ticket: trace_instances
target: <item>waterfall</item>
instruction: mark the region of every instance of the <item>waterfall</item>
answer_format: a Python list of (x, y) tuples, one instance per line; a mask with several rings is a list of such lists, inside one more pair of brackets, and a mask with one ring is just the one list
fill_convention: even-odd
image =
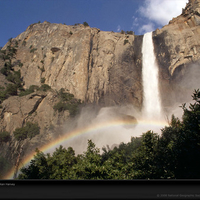
[(152, 32), (151, 32), (144, 34), (142, 48), (142, 52), (143, 58), (142, 56), (143, 64), (142, 72), (143, 86), (143, 117), (148, 120), (159, 120), (161, 116), (161, 105), (159, 91), (158, 71), (158, 67), (156, 63), (156, 58), (154, 53), (154, 49), (152, 37)]

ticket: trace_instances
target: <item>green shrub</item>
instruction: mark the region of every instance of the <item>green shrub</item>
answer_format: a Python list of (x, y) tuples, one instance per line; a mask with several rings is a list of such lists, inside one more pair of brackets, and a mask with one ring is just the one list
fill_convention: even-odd
[(2, 103), (7, 97), (7, 92), (5, 90), (1, 91), (0, 89), (0, 103)]
[(27, 90), (21, 91), (19, 95), (20, 96), (25, 96), (32, 93), (32, 90), (31, 92), (28, 88)]
[(73, 34), (71, 30), (70, 33), (71, 36)]
[(27, 89), (23, 91), (20, 92), (19, 96), (25, 96), (34, 92), (34, 90), (29, 88), (30, 89)]
[(69, 104), (67, 105), (69, 112), (71, 116), (75, 116), (77, 114), (78, 110), (78, 103), (74, 103), (76, 104)]
[(9, 73), (7, 77), (6, 78), (7, 80), (11, 82), (16, 84), (20, 84), (21, 82), (20, 78), (21, 80), (21, 74), (20, 70), (16, 71), (13, 71), (13, 73)]
[(18, 64), (20, 68), (23, 66), (23, 63), (19, 62), (21, 63)]
[(4, 65), (5, 66), (1, 69), (1, 73), (6, 76), (8, 76), (8, 74), (9, 74), (12, 69), (13, 71), (13, 66), (10, 61), (9, 62), (5, 62)]
[(6, 142), (10, 141), (11, 138), (9, 132), (5, 131), (1, 132), (0, 133), (0, 143)]
[(59, 94), (60, 101), (53, 107), (55, 111), (61, 112), (67, 110), (69, 110), (69, 112), (71, 116), (75, 116), (77, 114), (78, 110), (78, 107), (80, 103), (81, 105), (81, 100), (78, 100), (74, 98), (74, 95), (67, 92), (63, 92), (65, 91), (64, 88), (62, 88), (60, 89), (58, 94)]
[(8, 39), (8, 43), (9, 41), (11, 43), (13, 38), (12, 37)]
[(46, 79), (44, 77), (42, 78), (41, 79), (41, 83), (44, 83)]
[(55, 109), (53, 110), (60, 112), (64, 111), (68, 109), (67, 104), (61, 101), (60, 101), (56, 104), (55, 104), (53, 108)]
[(4, 67), (8, 70), (13, 70), (13, 66), (11, 62), (11, 60), (9, 56), (7, 56), (6, 59), (7, 60), (9, 61), (4, 63)]
[(17, 50), (16, 48), (12, 47), (10, 46), (11, 45), (7, 46), (8, 53), (6, 54), (8, 55), (12, 57), (13, 57), (14, 54), (16, 54)]
[(47, 85), (48, 84), (44, 84), (38, 89), (41, 91), (45, 91), (45, 92), (51, 89), (51, 86)]
[(41, 91), (45, 91), (45, 92), (51, 89), (51, 87), (49, 85), (45, 84), (44, 84), (40, 87), (36, 85), (32, 85), (27, 89), (23, 91), (20, 92), (19, 96), (24, 96), (32, 93), (38, 90)]
[(30, 50), (30, 53), (34, 53), (37, 49), (38, 48), (34, 48)]
[(6, 88), (6, 93), (9, 95), (17, 95), (17, 85), (13, 84), (8, 84)]
[(5, 60), (9, 60), (10, 64), (11, 62), (11, 58), (9, 54), (6, 54), (4, 58)]
[(39, 87), (35, 85), (32, 85), (29, 87), (30, 88), (20, 92), (19, 96), (25, 96), (34, 92), (39, 89)]
[(126, 31), (126, 34), (133, 35), (134, 35), (134, 32), (132, 31)]
[(83, 22), (83, 25), (86, 27), (90, 25), (86, 22)]
[(18, 48), (18, 41), (15, 41), (15, 47)]
[(24, 127), (22, 128), (16, 128), (14, 132), (13, 133), (16, 140), (19, 141), (23, 140), (27, 138), (27, 133), (25, 128)]
[(1, 103), (7, 98), (7, 94), (5, 88), (5, 87), (0, 86), (0, 103)]
[(124, 45), (125, 45), (130, 42), (126, 39), (124, 41)]
[(4, 54), (0, 54), (0, 59), (3, 59), (5, 62), (5, 55)]
[(6, 68), (4, 67), (3, 68), (2, 67), (0, 71), (3, 75), (7, 76), (8, 72)]
[(6, 54), (6, 50), (2, 50), (1, 48), (0, 53), (1, 53), (5, 55)]
[(35, 123), (27, 122), (25, 126), (21, 128), (16, 128), (14, 132), (13, 131), (14, 136), (16, 139), (16, 140), (20, 141), (25, 139), (28, 138), (32, 139), (34, 137), (40, 133), (40, 128), (37, 123), (33, 124)]
[(34, 91), (39, 89), (39, 86), (35, 85), (31, 85), (29, 88), (29, 90), (33, 91), (34, 93)]
[(32, 139), (34, 137), (40, 133), (40, 128), (37, 123), (33, 124), (35, 123), (27, 122), (26, 125), (27, 134), (28, 138)]
[(73, 99), (74, 97), (74, 95), (66, 92), (64, 92), (64, 88), (61, 88), (59, 91), (59, 95), (63, 102), (64, 101), (69, 101)]
[(17, 88), (17, 89), (22, 90), (23, 90), (22, 81), (21, 77), (21, 73), (19, 69), (18, 71), (13, 71), (13, 73), (9, 73), (7, 77), (6, 78), (7, 80), (15, 84)]

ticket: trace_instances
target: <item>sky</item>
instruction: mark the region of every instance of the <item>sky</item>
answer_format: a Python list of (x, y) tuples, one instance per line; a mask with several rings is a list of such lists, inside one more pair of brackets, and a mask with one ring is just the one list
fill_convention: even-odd
[(96, 27), (103, 31), (108, 31), (121, 32), (121, 30), (128, 31), (133, 31), (137, 36), (154, 30), (168, 24), (169, 21), (174, 17), (180, 15), (188, 0), (0, 0), (0, 47), (4, 46), (10, 38), (15, 38), (21, 33), (25, 31), (28, 26), (34, 23), (47, 21), (51, 23), (60, 23), (68, 25), (72, 25), (79, 23), (87, 22), (90, 27)]

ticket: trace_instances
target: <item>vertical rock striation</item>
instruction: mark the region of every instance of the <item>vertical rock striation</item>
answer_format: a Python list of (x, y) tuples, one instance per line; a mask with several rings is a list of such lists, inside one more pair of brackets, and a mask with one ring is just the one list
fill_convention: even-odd
[[(63, 88), (74, 96), (87, 104), (92, 104), (100, 106), (106, 106), (125, 105), (130, 104), (141, 110), (143, 101), (142, 70), (142, 54), (141, 52), (143, 36), (100, 31), (99, 29), (87, 27), (81, 24), (72, 26), (60, 24), (52, 24), (47, 22), (30, 25), (25, 32), (22, 33), (4, 46), (2, 50), (6, 50), (9, 45), (17, 44), (17, 52), (10, 62), (14, 66), (13, 70), (16, 71), (20, 70), (24, 89), (28, 89), (32, 85), (40, 86), (47, 83), (53, 89), (46, 92), (42, 91), (35, 91), (34, 93), (21, 97), (16, 95), (8, 98), (1, 103), (0, 114), (0, 131), (8, 131), (11, 136), (11, 141), (0, 145), (1, 156), (5, 158), (10, 158), (12, 166), (16, 164), (18, 155), (23, 156), (37, 147), (57, 137), (62, 131), (61, 127), (69, 117), (70, 113), (67, 109), (61, 112), (55, 111), (54, 107), (59, 101), (58, 91)], [(200, 83), (198, 81), (200, 74), (200, 0), (190, 0), (181, 15), (171, 20), (168, 25), (159, 30), (153, 31), (153, 38), (156, 56), (159, 67), (159, 79), (162, 102), (165, 111), (167, 112), (170, 106), (177, 102), (183, 102), (186, 92), (190, 95), (195, 86)], [(41, 129), (40, 134), (31, 139), (26, 139), (22, 142), (18, 142), (14, 139), (13, 132), (16, 128), (22, 127), (26, 121), (30, 121), (38, 123)], [(10, 83), (3, 74), (0, 74), (0, 85), (5, 87)], [(5, 61), (2, 57), (2, 52), (1, 50), (0, 69), (4, 67)]]
[[(62, 125), (69, 119), (70, 111), (66, 110), (61, 112), (55, 111), (54, 107), (59, 101), (58, 91), (63, 88), (70, 93), (76, 98), (87, 104), (92, 104), (100, 106), (110, 106), (131, 104), (140, 109), (142, 105), (141, 56), (141, 52), (142, 36), (136, 36), (132, 34), (125, 34), (110, 32), (103, 32), (96, 28), (85, 27), (84, 25), (80, 25), (69, 26), (61, 24), (52, 24), (47, 22), (30, 25), (27, 30), (6, 44), (3, 49), (12, 48), (17, 44), (17, 50), (15, 56), (9, 61), (13, 66), (14, 71), (20, 70), (24, 90), (33, 85), (40, 87), (44, 84), (51, 86), (51, 90), (46, 92), (42, 91), (38, 91), (24, 96), (12, 96), (3, 101), (0, 111), (1, 115), (0, 124), (0, 131), (8, 131), (11, 136), (11, 142), (3, 143), (0, 147), (1, 157), (10, 158), (11, 165), (17, 166), (21, 158), (42, 145), (51, 141), (56, 137), (63, 133)], [(16, 141), (13, 131), (24, 126), (27, 121), (39, 124), (40, 130), (40, 134), (30, 139), (28, 138), (22, 141)], [(6, 87), (9, 82), (4, 75), (0, 74), (0, 85)], [(0, 58), (0, 70), (4, 67), (5, 62)], [(21, 152), (19, 157), (19, 151)]]
[(21, 72), (26, 89), (31, 85), (41, 85), (41, 78), (45, 78), (45, 83), (49, 85), (54, 89), (58, 90), (62, 88), (68, 89), (77, 98), (89, 103), (97, 103), (113, 105), (124, 103), (130, 103), (140, 107), (142, 99), (141, 86), (141, 79), (139, 78), (141, 74), (141, 57), (137, 55), (141, 45), (140, 37), (133, 35), (129, 35), (111, 32), (103, 32), (96, 28), (84, 27), (83, 25), (69, 26), (61, 24), (53, 24), (46, 22), (39, 24), (34, 24), (29, 26), (26, 31), (19, 35), (15, 40), (20, 41), (17, 53), (17, 57), (23, 64)]

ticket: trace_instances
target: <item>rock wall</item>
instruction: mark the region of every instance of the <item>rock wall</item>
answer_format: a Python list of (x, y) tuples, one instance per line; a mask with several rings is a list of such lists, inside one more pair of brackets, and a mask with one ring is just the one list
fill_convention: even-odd
[[(27, 30), (6, 44), (2, 50), (6, 50), (9, 45), (12, 47), (17, 43), (17, 50), (16, 54), (11, 61), (15, 71), (20, 70), (24, 89), (28, 89), (31, 85), (36, 85), (39, 87), (44, 84), (51, 86), (51, 90), (46, 92), (38, 91), (25, 96), (12, 96), (2, 102), (0, 110), (1, 115), (0, 124), (0, 131), (8, 131), (11, 136), (11, 141), (2, 144), (0, 148), (1, 156), (5, 158), (9, 157), (12, 165), (16, 166), (23, 156), (34, 150), (38, 147), (53, 140), (63, 133), (62, 125), (69, 119), (69, 110), (61, 112), (55, 111), (54, 107), (57, 102), (59, 102), (58, 91), (63, 88), (86, 104), (93, 104), (99, 107), (131, 104), (140, 110), (142, 105), (142, 90), (141, 71), (142, 67), (141, 58), (141, 50), (142, 36), (138, 36), (111, 32), (103, 32), (96, 28), (92, 28), (81, 25), (69, 26), (61, 24), (53, 24), (45, 22), (30, 25)], [(31, 139), (28, 138), (22, 141), (16, 141), (13, 132), (16, 128), (22, 128), (28, 121), (39, 124), (40, 130), (40, 134)], [(1, 78), (0, 85), (6, 87), (9, 82), (4, 75), (0, 74)], [(5, 63), (2, 59), (0, 68), (2, 69)], [(24, 64), (19, 66), (19, 63)]]
[(175, 103), (175, 102), (184, 103), (186, 94), (187, 93), (189, 97), (188, 100), (190, 100), (191, 91), (190, 88), (193, 88), (193, 91), (198, 86), (198, 82), (196, 80), (192, 80), (192, 76), (188, 77), (188, 73), (190, 73), (195, 70), (199, 76), (200, 45), (200, 0), (190, 0), (186, 7), (183, 11), (181, 15), (171, 20), (168, 25), (164, 26), (162, 29), (154, 31), (153, 38), (154, 39), (155, 51), (160, 69), (160, 88), (162, 99), (163, 106), (166, 108)]
[[(49, 85), (54, 89), (58, 90), (62, 88), (68, 89), (77, 98), (90, 103), (94, 102), (98, 104), (100, 102), (104, 104), (114, 105), (122, 103), (133, 103), (137, 106), (141, 106), (142, 100), (140, 79), (141, 69), (141, 58), (137, 56), (141, 45), (141, 39), (133, 35), (127, 35), (119, 33), (101, 31), (95, 28), (86, 27), (82, 25), (73, 26), (69, 26), (61, 24), (53, 24), (45, 22), (40, 24), (34, 24), (28, 27), (26, 31), (19, 35), (15, 40), (20, 40), (19, 47), (17, 53), (17, 59), (23, 63), (21, 71), (25, 85), (27, 88), (31, 85), (40, 85), (41, 78), (45, 78), (45, 83)], [(40, 71), (43, 66), (44, 72)], [(125, 45), (125, 39), (127, 42)], [(120, 89), (125, 88), (125, 90)]]
[[(32, 85), (40, 86), (44, 83), (49, 85), (52, 89), (46, 92), (38, 91), (22, 97), (16, 96), (10, 97), (3, 102), (0, 111), (0, 131), (6, 130), (11, 134), (12, 140), (0, 146), (1, 156), (10, 158), (12, 165), (16, 165), (17, 158), (23, 156), (37, 147), (50, 141), (62, 133), (62, 124), (69, 119), (69, 110), (59, 113), (53, 109), (54, 105), (59, 101), (58, 91), (63, 88), (86, 104), (98, 105), (98, 107), (106, 106), (125, 105), (131, 104), (136, 108), (140, 110), (142, 106), (143, 91), (142, 86), (142, 57), (141, 52), (143, 36), (100, 31), (99, 29), (87, 27), (80, 25), (69, 26), (61, 24), (52, 24), (47, 22), (30, 25), (27, 30), (12, 40), (13, 43), (17, 41), (18, 45), (17, 51), (15, 56), (12, 60), (12, 64), (22, 62), (23, 66), (14, 65), (14, 71), (20, 70), (24, 89), (28, 88)], [(159, 68), (159, 76), (160, 88), (164, 110), (167, 112), (170, 106), (183, 101), (186, 92), (191, 95), (189, 89), (198, 83), (200, 56), (200, 0), (190, 0), (180, 16), (171, 20), (168, 25), (159, 30), (154, 31), (153, 36), (155, 51)], [(13, 135), (13, 131), (17, 128), (23, 127), (26, 121), (37, 122), (41, 129), (41, 134), (31, 139), (27, 139), (22, 142), (17, 142)], [(4, 75), (0, 74), (0, 85), (5, 87), (8, 83)], [(0, 69), (4, 63), (0, 58)], [(9, 43), (2, 49), (5, 50)], [(191, 81), (191, 77), (196, 77), (192, 80)]]

